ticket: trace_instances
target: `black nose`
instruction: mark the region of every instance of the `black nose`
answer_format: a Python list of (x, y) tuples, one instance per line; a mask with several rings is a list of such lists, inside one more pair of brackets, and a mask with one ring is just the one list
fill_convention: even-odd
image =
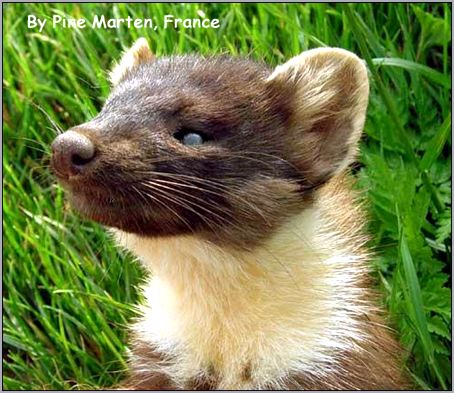
[(68, 176), (80, 173), (89, 162), (92, 161), (95, 155), (95, 147), (91, 140), (87, 137), (75, 131), (67, 131), (56, 138), (52, 144), (52, 163), (57, 173)]

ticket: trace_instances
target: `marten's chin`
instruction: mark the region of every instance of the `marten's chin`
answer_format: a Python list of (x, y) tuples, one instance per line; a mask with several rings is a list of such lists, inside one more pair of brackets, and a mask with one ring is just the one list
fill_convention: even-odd
[(124, 227), (125, 218), (131, 213), (127, 211), (132, 209), (132, 207), (127, 205), (124, 200), (118, 196), (114, 196), (108, 193), (92, 192), (76, 190), (70, 190), (69, 192), (71, 205), (81, 216), (107, 226), (120, 227)]
[(95, 193), (87, 188), (84, 190), (76, 189), (68, 190), (69, 198), (72, 208), (80, 214), (83, 218), (91, 220), (108, 227), (119, 229), (126, 232), (149, 237), (171, 236), (183, 234), (194, 231), (176, 220), (179, 218), (170, 216), (157, 207), (145, 206), (139, 201), (135, 202), (133, 198), (118, 193), (108, 192), (101, 193), (98, 189)]

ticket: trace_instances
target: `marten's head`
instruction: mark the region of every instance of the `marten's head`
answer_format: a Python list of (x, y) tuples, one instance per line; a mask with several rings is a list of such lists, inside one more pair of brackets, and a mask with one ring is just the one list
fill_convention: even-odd
[(100, 113), (93, 119), (58, 136), (53, 143), (52, 166), (60, 182), (67, 190), (74, 207), (85, 216), (108, 226), (145, 236), (167, 236), (192, 233), (216, 241), (242, 245), (251, 245), (270, 234), (285, 220), (310, 205), (315, 190), (348, 166), (354, 157), (364, 122), (368, 96), (368, 82), (366, 69), (362, 61), (352, 53), (339, 49), (326, 48), (307, 51), (273, 70), (251, 61), (227, 57), (186, 56), (155, 59), (144, 39), (139, 39), (123, 56), (111, 75), (114, 88)]

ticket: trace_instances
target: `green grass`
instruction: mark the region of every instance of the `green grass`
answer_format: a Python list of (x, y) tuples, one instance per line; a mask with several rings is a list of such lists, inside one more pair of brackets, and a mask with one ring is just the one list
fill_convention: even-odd
[[(378, 284), (383, 292), (385, 302), (406, 352), (406, 364), (418, 387), (428, 389), (449, 389), (451, 385), (451, 20), (451, 6), (447, 4), (308, 4), (304, 5), (250, 4), (77, 4), (9, 4), (3, 6), (3, 232), (3, 389), (60, 389), (109, 386), (121, 379), (125, 364), (126, 323), (134, 314), (134, 303), (138, 300), (137, 287), (143, 274), (138, 265), (116, 250), (108, 236), (98, 225), (80, 220), (68, 207), (61, 189), (50, 176), (47, 164), (49, 147), (57, 128), (64, 129), (90, 119), (100, 108), (109, 91), (106, 74), (114, 59), (139, 36), (146, 36), (157, 56), (189, 52), (242, 54), (275, 65), (306, 49), (321, 46), (338, 46), (354, 51), (368, 62), (371, 79), (371, 97), (359, 164), (354, 169), (370, 211), (371, 246), (378, 252), (374, 265)], [(41, 33), (26, 28), (27, 14), (44, 17), (56, 14), (90, 18), (94, 13), (114, 17), (155, 17), (159, 20), (166, 14), (194, 18), (198, 9), (223, 21), (220, 30), (160, 30), (155, 32), (142, 29), (81, 30), (46, 27)]]

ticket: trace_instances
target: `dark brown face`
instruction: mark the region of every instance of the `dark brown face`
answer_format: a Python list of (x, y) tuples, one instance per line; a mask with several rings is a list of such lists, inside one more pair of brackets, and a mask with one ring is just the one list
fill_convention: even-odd
[(295, 84), (280, 80), (266, 81), (272, 72), (265, 67), (249, 61), (226, 58), (203, 59), (199, 57), (186, 56), (145, 62), (126, 72), (112, 92), (99, 115), (92, 120), (76, 127), (57, 137), (53, 144), (52, 166), (60, 182), (67, 190), (73, 206), (84, 216), (108, 226), (146, 236), (164, 236), (194, 233), (214, 241), (250, 246), (269, 235), (285, 219), (297, 213), (310, 203), (312, 190), (328, 179), (325, 175), (314, 176), (311, 162), (294, 151), (302, 139), (290, 130), (297, 128), (294, 105), (296, 90)]
[(282, 154), (285, 131), (289, 118), (285, 100), (276, 100), (276, 93), (264, 83), (269, 73), (267, 69), (247, 61), (224, 59), (204, 60), (195, 56), (160, 60), (143, 65), (116, 87), (97, 117), (59, 136), (53, 143), (53, 168), (61, 184), (68, 190), (73, 206), (85, 216), (106, 225), (149, 236), (178, 234), (191, 232), (208, 234), (212, 237), (223, 237), (234, 232), (236, 237), (252, 238), (263, 235), (280, 220), (295, 210), (303, 200), (302, 187), (304, 180), (296, 169)]

